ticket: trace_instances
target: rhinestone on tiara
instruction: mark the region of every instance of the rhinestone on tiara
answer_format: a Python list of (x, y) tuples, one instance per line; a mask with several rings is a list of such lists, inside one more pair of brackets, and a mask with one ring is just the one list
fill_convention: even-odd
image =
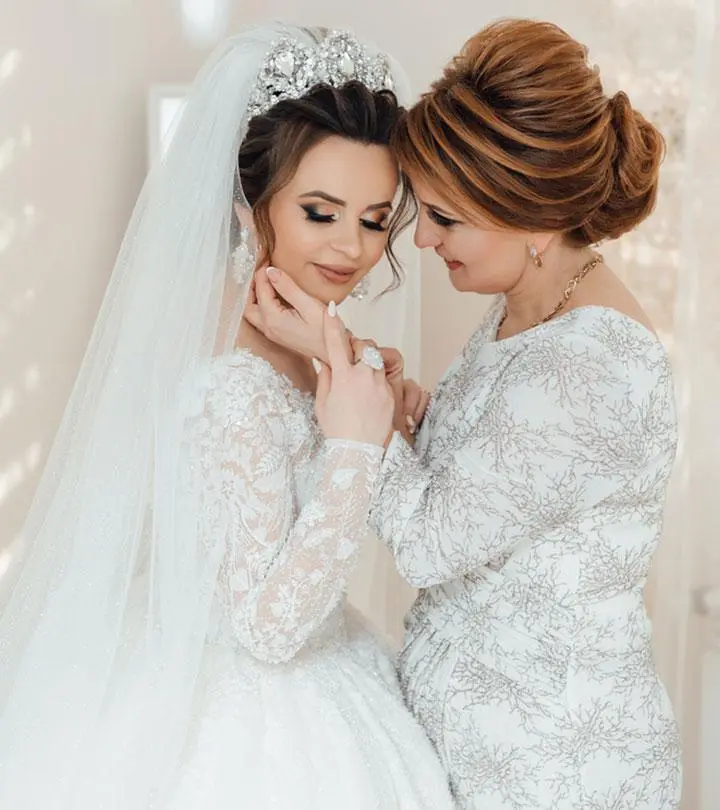
[(325, 83), (338, 87), (352, 80), (359, 81), (372, 90), (395, 89), (388, 58), (381, 54), (372, 54), (348, 32), (332, 31), (316, 46), (308, 46), (290, 38), (283, 38), (273, 45), (262, 67), (248, 105), (248, 118), (267, 112), (272, 106), (285, 99), (297, 99), (304, 95), (316, 84)]

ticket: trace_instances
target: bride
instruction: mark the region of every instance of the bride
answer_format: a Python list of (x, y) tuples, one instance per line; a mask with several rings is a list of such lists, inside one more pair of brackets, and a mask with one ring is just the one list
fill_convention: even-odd
[(307, 292), (331, 306), (349, 295), (386, 251), (397, 274), (391, 243), (408, 218), (408, 196), (387, 143), (401, 112), (392, 90), (392, 63), (344, 34), (269, 24), (251, 29), (223, 44), (197, 78), (164, 161), (149, 175), (130, 223), (87, 354), (23, 534), (30, 543), (28, 557), (0, 620), (0, 807), (16, 810), (234, 810), (238, 808), (436, 810), (452, 807), (444, 775), (426, 736), (403, 705), (390, 656), (345, 606), (345, 589), (365, 533), (368, 503), (393, 418), (393, 399), (376, 351), (366, 345), (355, 358), (336, 318), (327, 345), (361, 394), (347, 401), (298, 354), (271, 343), (242, 318), (256, 264), (277, 263)]

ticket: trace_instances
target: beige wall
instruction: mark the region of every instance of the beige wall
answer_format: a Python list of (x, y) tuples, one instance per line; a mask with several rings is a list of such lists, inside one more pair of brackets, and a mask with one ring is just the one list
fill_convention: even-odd
[[(637, 72), (637, 92), (644, 90), (640, 76), (652, 63), (628, 57), (651, 52), (644, 38), (657, 39), (657, 53), (676, 36), (688, 38), (688, 27), (666, 22), (662, 14), (652, 26), (629, 27), (624, 23), (632, 6), (649, 8), (649, 0), (544, 0), (363, 0), (77, 0), (0, 0), (0, 578), (9, 558), (4, 552), (18, 534), (74, 379), (130, 212), (146, 169), (146, 97), (151, 84), (189, 82), (214, 43), (196, 44), (183, 28), (182, 6), (229, 5), (226, 34), (249, 21), (276, 17), (309, 24), (350, 27), (394, 54), (404, 65), (416, 90), (425, 87), (463, 40), (489, 20), (500, 15), (546, 16), (564, 25), (580, 39), (612, 55), (602, 69), (619, 73), (624, 84)], [(438, 260), (431, 254), (423, 257), (421, 323), (422, 381), (431, 386), (482, 315), (486, 301), (454, 293)], [(648, 299), (655, 320), (669, 333), (657, 311), (676, 311), (664, 292)], [(636, 276), (650, 290), (658, 287), (654, 263)], [(671, 121), (683, 116), (681, 98), (660, 111)], [(657, 71), (656, 82), (681, 72), (677, 59), (667, 58), (668, 71)], [(693, 540), (684, 520), (678, 519), (678, 549)], [(370, 601), (384, 598), (382, 581), (369, 594)], [(674, 590), (674, 566), (667, 564), (669, 589)], [(712, 482), (709, 460), (698, 475)], [(397, 606), (408, 597), (405, 592), (397, 594)], [(710, 741), (707, 756), (717, 758)], [(394, 602), (387, 610), (400, 617)], [(679, 210), (668, 221), (681, 220)], [(698, 509), (697, 524), (706, 516)], [(707, 808), (720, 806), (709, 798)]]

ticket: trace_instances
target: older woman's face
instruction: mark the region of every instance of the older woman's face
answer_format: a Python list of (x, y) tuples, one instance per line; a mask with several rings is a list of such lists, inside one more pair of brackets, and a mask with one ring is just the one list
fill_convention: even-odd
[(446, 263), (452, 285), (460, 291), (488, 294), (503, 293), (513, 288), (530, 266), (528, 247), (531, 237), (526, 233), (501, 229), (492, 222), (468, 222), (466, 217), (456, 211), (425, 183), (411, 178), (414, 191), (420, 205), (420, 210), (415, 233), (415, 244), (420, 248), (432, 248)]

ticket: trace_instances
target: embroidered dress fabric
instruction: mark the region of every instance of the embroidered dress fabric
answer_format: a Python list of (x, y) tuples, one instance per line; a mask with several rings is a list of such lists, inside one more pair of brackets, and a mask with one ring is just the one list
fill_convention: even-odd
[(442, 381), (434, 395), (414, 451), (397, 436), (389, 447), (377, 482), (370, 522), (389, 546), (405, 579), (422, 590), (409, 616), (400, 672), (407, 701), (430, 735), (447, 770), (459, 806), (468, 810), (574, 810), (579, 807), (676, 810), (680, 791), (679, 740), (671, 706), (653, 665), (649, 622), (643, 604), (643, 587), (660, 537), (665, 493), (676, 449), (676, 423), (670, 363), (659, 341), (642, 326), (614, 310), (586, 306), (508, 340), (494, 340), (504, 306), (500, 299)]

